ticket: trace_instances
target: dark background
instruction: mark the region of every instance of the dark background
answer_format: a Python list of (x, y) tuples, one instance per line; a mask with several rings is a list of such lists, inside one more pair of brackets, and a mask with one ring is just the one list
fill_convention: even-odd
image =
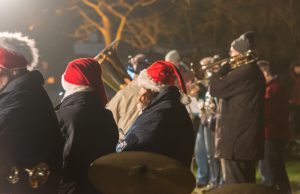
[[(127, 63), (127, 56), (136, 54), (140, 52), (146, 53), (150, 61), (161, 59), (168, 50), (177, 49), (187, 63), (192, 62), (197, 63), (199, 59), (209, 55), (220, 54), (222, 59), (227, 56), (230, 43), (242, 33), (248, 30), (254, 30), (256, 33), (258, 49), (260, 57), (271, 61), (278, 73), (287, 74), (290, 62), (299, 59), (300, 47), (300, 37), (299, 33), (300, 27), (300, 1), (292, 0), (287, 1), (281, 0), (230, 0), (226, 1), (218, 0), (211, 1), (205, 0), (158, 0), (156, 4), (146, 9), (134, 11), (130, 17), (143, 17), (148, 14), (157, 12), (164, 8), (167, 8), (161, 18), (166, 29), (173, 33), (172, 37), (160, 36), (156, 45), (148, 48), (134, 48), (125, 41), (121, 41), (118, 50), (119, 57), (124, 65)], [(46, 88), (54, 102), (60, 89), (60, 77), (69, 61), (79, 57), (88, 57), (84, 54), (75, 54), (74, 46), (80, 42), (71, 36), (74, 31), (82, 22), (82, 18), (74, 11), (70, 11), (68, 7), (71, 0), (0, 0), (0, 31), (21, 32), (36, 40), (40, 53), (40, 69), (44, 75), (46, 80), (50, 77), (56, 78), (54, 84), (46, 84)], [(98, 32), (98, 42), (103, 45), (103, 40)]]

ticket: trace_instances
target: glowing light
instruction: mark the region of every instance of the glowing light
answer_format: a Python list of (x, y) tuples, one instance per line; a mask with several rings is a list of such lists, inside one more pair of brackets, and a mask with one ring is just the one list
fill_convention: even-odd
[(56, 81), (55, 77), (51, 76), (50, 75), (47, 79), (47, 84), (54, 84)]

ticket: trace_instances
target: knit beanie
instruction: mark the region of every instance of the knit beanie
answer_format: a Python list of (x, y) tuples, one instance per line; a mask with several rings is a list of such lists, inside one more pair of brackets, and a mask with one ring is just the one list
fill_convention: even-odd
[(242, 53), (247, 52), (245, 51), (252, 50), (254, 47), (254, 32), (252, 31), (248, 31), (240, 36), (240, 37), (236, 39), (231, 43), (231, 47), (235, 49), (237, 52)]

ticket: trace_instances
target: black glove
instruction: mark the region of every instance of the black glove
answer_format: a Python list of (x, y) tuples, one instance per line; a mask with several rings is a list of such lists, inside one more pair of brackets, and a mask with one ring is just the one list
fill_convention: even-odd
[(226, 64), (222, 65), (218, 73), (221, 77), (225, 76), (227, 74), (231, 71), (231, 65), (228, 63), (224, 63)]

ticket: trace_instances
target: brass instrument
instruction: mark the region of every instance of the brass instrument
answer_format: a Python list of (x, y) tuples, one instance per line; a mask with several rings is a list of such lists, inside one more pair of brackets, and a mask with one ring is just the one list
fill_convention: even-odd
[(28, 180), (31, 187), (35, 189), (40, 187), (42, 185), (46, 183), (49, 177), (50, 173), (49, 167), (46, 163), (42, 162), (41, 162), (37, 164), (37, 165), (30, 169), (25, 169), (25, 170), (28, 174)]
[(257, 55), (253, 50), (249, 50), (245, 52), (232, 57), (227, 58), (211, 63), (207, 65), (203, 65), (202, 68), (202, 70), (207, 70), (211, 69), (216, 66), (219, 65), (221, 65), (225, 63), (229, 63), (230, 64), (232, 69), (235, 69), (239, 67), (240, 65), (247, 64), (254, 62), (258, 59)]
[(195, 77), (193, 82), (190, 86), (188, 92), (188, 94), (192, 97), (199, 97), (199, 95), (207, 92), (207, 83), (205, 83), (205, 80), (200, 80)]
[(192, 83), (188, 92), (188, 94), (192, 97), (197, 97), (201, 89), (200, 88), (198, 84), (201, 82), (198, 80), (196, 81), (193, 83)]
[(94, 57), (98, 62), (101, 66), (103, 70), (103, 74), (102, 75), (104, 83), (116, 92), (120, 90), (125, 85), (129, 82), (130, 82), (130, 79), (118, 57), (116, 52), (119, 42), (118, 40), (115, 40), (107, 47), (102, 50), (98, 55)]
[(212, 97), (208, 92), (205, 99), (205, 100), (201, 109), (201, 113), (206, 115), (206, 117), (211, 117), (215, 115), (217, 106), (216, 105), (216, 101), (215, 103), (214, 97)]
[(15, 166), (14, 166), (10, 168), (9, 171), (7, 179), (11, 184), (15, 184), (19, 182), (20, 178), (19, 173), (20, 175), (20, 173), (19, 169)]
[(195, 64), (192, 62), (190, 64), (190, 72), (191, 72), (193, 76), (196, 81), (198, 80), (202, 80), (204, 76), (204, 72), (199, 65)]
[[(50, 170), (48, 164), (43, 162), (39, 162), (38, 164), (31, 168), (20, 169), (28, 174), (28, 182), (30, 186), (34, 189), (36, 189), (40, 187), (42, 185), (46, 183), (50, 175)], [(17, 184), (20, 180), (21, 179), (20, 176), (21, 173), (17, 166), (13, 166), (9, 171), (9, 173), (7, 179), (11, 184)]]

